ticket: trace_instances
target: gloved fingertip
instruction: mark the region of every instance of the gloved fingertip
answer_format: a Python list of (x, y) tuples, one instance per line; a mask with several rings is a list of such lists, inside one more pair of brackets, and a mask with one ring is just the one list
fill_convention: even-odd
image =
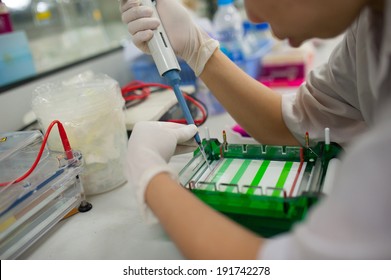
[(191, 125), (186, 125), (175, 131), (177, 137), (178, 143), (181, 143), (187, 141), (193, 137), (198, 132), (198, 128), (193, 124), (189, 124)]
[(194, 131), (194, 133), (198, 132), (198, 127), (194, 124), (189, 124), (188, 126), (191, 131)]

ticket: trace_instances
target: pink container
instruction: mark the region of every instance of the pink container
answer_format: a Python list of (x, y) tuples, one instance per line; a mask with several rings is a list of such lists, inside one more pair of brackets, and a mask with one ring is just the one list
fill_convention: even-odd
[(13, 31), (10, 14), (9, 15), (8, 9), (5, 5), (5, 4), (0, 1), (0, 34), (11, 32)]

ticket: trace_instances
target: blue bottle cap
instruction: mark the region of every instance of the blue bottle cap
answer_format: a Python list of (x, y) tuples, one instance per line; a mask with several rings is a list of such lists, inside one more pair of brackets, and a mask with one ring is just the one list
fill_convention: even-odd
[(218, 0), (218, 6), (224, 5), (231, 4), (235, 1), (233, 0)]
[(246, 20), (244, 21), (243, 22), (243, 27), (245, 31), (247, 31), (251, 29), (252, 25), (252, 23)]
[(255, 24), (256, 30), (260, 30), (259, 31), (268, 29), (269, 28), (269, 24), (266, 22), (261, 23)]
[(243, 27), (245, 32), (252, 30), (260, 31), (264, 31), (268, 29), (269, 28), (269, 24), (267, 22), (259, 23), (253, 23), (247, 20), (246, 19), (243, 23)]

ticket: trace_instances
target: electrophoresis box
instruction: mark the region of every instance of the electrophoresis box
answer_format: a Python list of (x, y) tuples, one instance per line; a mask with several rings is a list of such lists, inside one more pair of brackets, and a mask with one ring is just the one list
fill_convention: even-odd
[(80, 206), (84, 198), (84, 192), (79, 176), (83, 168), (81, 152), (73, 151), (74, 158), (68, 161), (64, 158), (64, 154), (52, 151), (45, 147), (39, 164), (31, 174), (19, 182), (14, 181), (25, 173), (33, 164), (41, 147), (43, 138), (40, 131), (22, 131), (0, 134), (0, 259), (15, 259), (41, 237), (70, 212)]
[(220, 143), (217, 139), (203, 140), (203, 141), (209, 164), (208, 166), (198, 150), (195, 151), (193, 157), (181, 171), (179, 175), (180, 183), (205, 203), (246, 227), (266, 237), (272, 236), (289, 230), (295, 223), (304, 219), (308, 211), (325, 193), (325, 182), (330, 180), (327, 176), (332, 176), (329, 168), (342, 149), (337, 143), (326, 144), (320, 141), (315, 147), (285, 146), (279, 146), (255, 144), (236, 144)]

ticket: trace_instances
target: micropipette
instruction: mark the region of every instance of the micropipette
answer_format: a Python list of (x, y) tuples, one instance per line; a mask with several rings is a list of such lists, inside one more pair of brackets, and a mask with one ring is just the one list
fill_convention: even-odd
[[(192, 116), (185, 100), (179, 87), (180, 83), (180, 78), (179, 73), (181, 69), (162, 24), (160, 24), (157, 29), (153, 30), (154, 34), (152, 38), (148, 43), (148, 46), (157, 68), (160, 75), (166, 78), (171, 87), (172, 87), (185, 118), (188, 124), (195, 124)], [(153, 9), (153, 17), (154, 17), (160, 20), (156, 7), (156, 0), (141, 0), (142, 5), (148, 6)], [(202, 144), (198, 131), (194, 137), (207, 164), (208, 163)]]

